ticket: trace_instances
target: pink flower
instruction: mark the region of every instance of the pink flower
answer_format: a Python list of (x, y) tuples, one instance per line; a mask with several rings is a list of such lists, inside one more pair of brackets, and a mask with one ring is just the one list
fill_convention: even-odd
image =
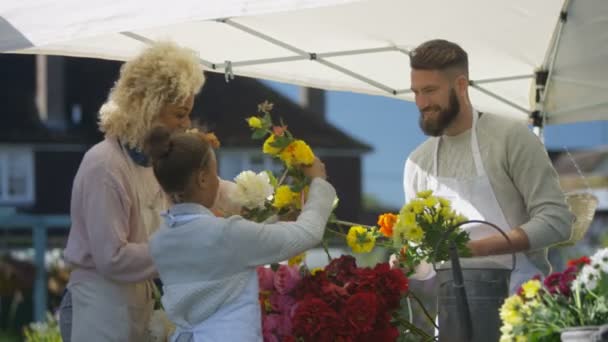
[(278, 270), (276, 271), (274, 279), (274, 285), (278, 293), (283, 295), (288, 294), (295, 288), (301, 279), (301, 276), (298, 269), (298, 266), (294, 265), (295, 266), (280, 265)]
[(264, 332), (263, 335), (263, 342), (281, 342), (277, 336), (271, 333), (268, 333)]
[(279, 335), (284, 336), (288, 336), (292, 334), (293, 326), (292, 328), (291, 316), (286, 313), (284, 313), (281, 317), (281, 324), (278, 328), (278, 331)]
[(290, 312), (296, 301), (293, 297), (286, 295), (282, 295), (275, 292), (270, 295), (269, 300), (274, 311), (285, 314)]
[(282, 323), (282, 318), (280, 315), (274, 314), (270, 314), (268, 315), (264, 315), (262, 318), (262, 327), (263, 333), (272, 334), (276, 334), (279, 328)]
[(270, 268), (268, 268), (261, 266), (257, 268), (257, 272), (259, 281), (259, 285), (260, 291), (270, 291), (274, 290), (274, 271)]

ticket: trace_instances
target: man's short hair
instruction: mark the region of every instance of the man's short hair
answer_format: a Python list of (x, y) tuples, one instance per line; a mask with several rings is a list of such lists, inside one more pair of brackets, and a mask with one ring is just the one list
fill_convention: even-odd
[(455, 70), (461, 71), (468, 75), (468, 55), (460, 46), (450, 41), (439, 39), (435, 39), (423, 43), (410, 52), (410, 65), (411, 69), (424, 70), (438, 70), (440, 71)]

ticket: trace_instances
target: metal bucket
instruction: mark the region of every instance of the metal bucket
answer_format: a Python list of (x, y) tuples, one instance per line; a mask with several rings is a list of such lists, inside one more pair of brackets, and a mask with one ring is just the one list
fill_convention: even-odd
[[(513, 254), (513, 264), (511, 268), (484, 258), (467, 258), (459, 259), (454, 246), (450, 249), (451, 261), (433, 265), (437, 274), (437, 280), (439, 284), (437, 301), (439, 336), (439, 342), (488, 342), (499, 341), (501, 322), (499, 315), (499, 311), (504, 301), (509, 295), (509, 285), (511, 273), (515, 268), (515, 254)], [(510, 242), (505, 233), (493, 224), (483, 221), (472, 220), (463, 223), (453, 228), (454, 229), (461, 225), (471, 223), (481, 223), (489, 225), (497, 230)]]

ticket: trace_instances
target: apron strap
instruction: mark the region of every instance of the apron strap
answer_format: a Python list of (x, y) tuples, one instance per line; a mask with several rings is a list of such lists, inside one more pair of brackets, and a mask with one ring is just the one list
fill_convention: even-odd
[[(473, 121), (471, 131), (471, 149), (476, 172), (477, 176), (485, 176), (485, 171), (482, 161), (478, 142), (476, 129), (478, 118), (480, 113), (473, 109)], [(437, 137), (434, 152), (432, 172), (434, 177), (438, 177), (438, 160), (439, 146), (441, 141), (441, 137)]]

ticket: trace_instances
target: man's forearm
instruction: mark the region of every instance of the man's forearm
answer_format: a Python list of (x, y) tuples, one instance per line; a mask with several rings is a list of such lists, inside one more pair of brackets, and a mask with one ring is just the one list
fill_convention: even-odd
[(468, 246), (472, 253), (472, 255), (477, 257), (484, 256), (506, 254), (516, 252), (521, 252), (529, 250), (530, 246), (527, 234), (519, 227), (518, 227), (506, 233), (512, 243), (510, 243), (500, 234), (496, 234), (480, 240), (469, 241)]

